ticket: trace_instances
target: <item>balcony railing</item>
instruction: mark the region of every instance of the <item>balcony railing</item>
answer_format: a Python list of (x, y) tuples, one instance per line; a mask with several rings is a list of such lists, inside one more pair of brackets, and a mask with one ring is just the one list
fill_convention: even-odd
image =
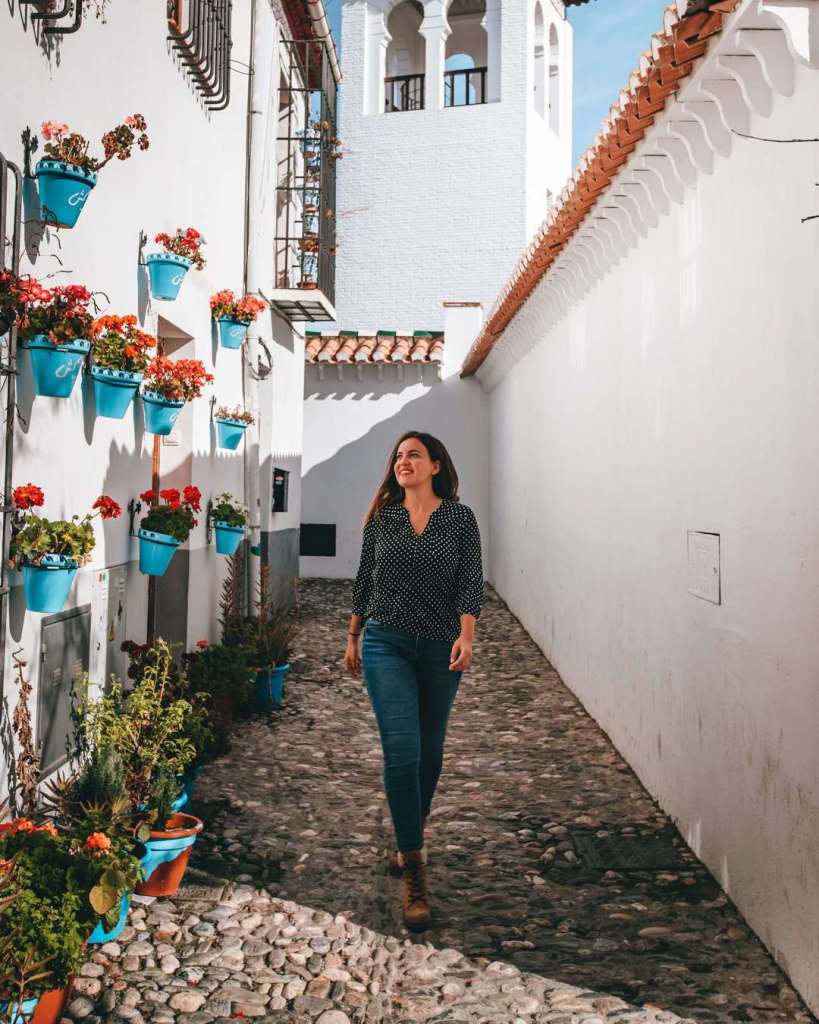
[(385, 112), (391, 112), (419, 110), (424, 108), (424, 74), (412, 74), (385, 78)]
[(482, 67), (444, 71), (444, 107), (450, 107), (474, 105), (486, 103), (486, 83), (487, 67)]

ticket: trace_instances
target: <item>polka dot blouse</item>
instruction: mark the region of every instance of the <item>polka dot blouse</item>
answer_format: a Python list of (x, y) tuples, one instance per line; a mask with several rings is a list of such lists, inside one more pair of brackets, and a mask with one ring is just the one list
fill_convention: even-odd
[(419, 536), (414, 530), (407, 509), (399, 502), (381, 508), (380, 522), (372, 516), (364, 528), (360, 565), (353, 589), (353, 614), (430, 638), (454, 642), (460, 633), (460, 614), (468, 614), (478, 617), (484, 598), (480, 535), (477, 521), (471, 509), (455, 500), (445, 499), (431, 514), (425, 530)]

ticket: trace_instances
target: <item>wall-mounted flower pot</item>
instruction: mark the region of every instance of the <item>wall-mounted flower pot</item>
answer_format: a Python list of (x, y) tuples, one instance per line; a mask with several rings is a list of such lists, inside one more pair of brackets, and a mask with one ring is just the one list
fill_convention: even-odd
[(256, 677), (256, 705), (259, 710), (268, 710), (273, 706), (281, 704), (285, 676), (289, 668), (289, 663), (281, 666), (260, 670)]
[(87, 940), (87, 944), (92, 945), (115, 941), (120, 935), (125, 927), (132, 898), (132, 892), (126, 891), (121, 898), (119, 917), (115, 925), (108, 930), (104, 919), (100, 919)]
[(192, 846), (203, 827), (203, 821), (191, 815), (176, 812), (170, 816), (163, 830), (151, 830), (150, 838), (144, 842), (146, 852), (141, 859), (145, 880), (136, 887), (136, 894), (143, 896), (169, 896), (176, 893), (186, 869)]
[(155, 392), (149, 391), (143, 391), (142, 397), (145, 421), (145, 429), (150, 433), (161, 435), (166, 435), (170, 434), (184, 404), (184, 400), (174, 400), (165, 398)]
[(35, 395), (61, 398), (69, 398), (86, 356), (90, 349), (90, 342), (80, 339), (66, 344), (56, 345), (51, 342), (46, 335), (36, 335), (31, 339), (21, 342), (22, 347), (29, 351)]
[(55, 554), (47, 554), (42, 557), (39, 565), (26, 565), (22, 567), (23, 582), (27, 609), (33, 612), (52, 613), (62, 611), (77, 572), (77, 566), (75, 562), (63, 555)]
[[(13, 1004), (11, 1008), (17, 1011), (13, 1019), (13, 1024), (56, 1024), (62, 1018), (63, 1010), (67, 1000), (68, 988), (50, 990), (39, 997), (23, 1000), (22, 1009)], [(0, 1013), (7, 1014), (9, 1009), (8, 1004), (0, 1001)]]
[(241, 421), (229, 419), (216, 419), (217, 446), (222, 449), (233, 450), (237, 449), (242, 438), (247, 430), (248, 424)]
[(220, 344), (225, 348), (234, 349), (239, 349), (244, 341), (250, 321), (245, 321), (229, 317), (219, 317), (217, 320)]
[(238, 549), (244, 536), (245, 529), (244, 526), (233, 526), (221, 521), (215, 521), (214, 526), (216, 549), (217, 553), (229, 556), (233, 556)]
[(154, 298), (166, 300), (176, 300), (186, 273), (192, 265), (190, 259), (171, 253), (150, 253), (146, 260), (149, 276), (151, 293)]
[(170, 535), (140, 528), (138, 532), (139, 544), (139, 570), (144, 574), (158, 576), (164, 575), (180, 542)]
[(40, 160), (35, 167), (42, 218), (49, 224), (69, 228), (75, 225), (90, 192), (97, 182), (97, 172), (86, 171), (67, 163), (51, 160)]
[(96, 412), (99, 417), (121, 419), (125, 416), (144, 374), (137, 372), (130, 372), (95, 366), (91, 365), (90, 374), (92, 378)]

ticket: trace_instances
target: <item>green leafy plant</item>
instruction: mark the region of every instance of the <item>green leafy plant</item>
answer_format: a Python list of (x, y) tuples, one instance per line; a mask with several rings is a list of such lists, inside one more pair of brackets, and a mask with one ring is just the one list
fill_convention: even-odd
[(228, 525), (237, 527), (246, 525), (248, 517), (247, 506), (235, 500), (230, 493), (225, 492), (215, 498), (211, 511), (211, 516), (214, 521), (223, 522)]
[(234, 628), (236, 642), (244, 648), (249, 664), (258, 671), (287, 664), (296, 628), (296, 621), (289, 609), (271, 599), (271, 568), (266, 562), (261, 566), (256, 588), (255, 613), (243, 621), (242, 625)]
[(153, 503), (148, 513), (141, 521), (140, 528), (172, 536), (181, 543), (187, 539), (191, 530), (199, 523), (193, 514), (201, 510), (201, 492), (194, 485), (187, 485), (182, 492), (175, 488), (168, 488), (160, 491), (158, 495), (152, 490), (145, 491), (140, 496), (141, 501)]
[(13, 567), (18, 569), (25, 565), (39, 565), (44, 555), (52, 554), (62, 555), (80, 567), (90, 561), (95, 545), (93, 522), (97, 515), (106, 520), (121, 516), (121, 506), (109, 497), (102, 494), (94, 504), (91, 511), (81, 518), (75, 514), (70, 521), (60, 520), (48, 520), (32, 510), (44, 504), (44, 492), (37, 486), (30, 483), (14, 489), (12, 497), (16, 512), (15, 529), (10, 548), (10, 561)]

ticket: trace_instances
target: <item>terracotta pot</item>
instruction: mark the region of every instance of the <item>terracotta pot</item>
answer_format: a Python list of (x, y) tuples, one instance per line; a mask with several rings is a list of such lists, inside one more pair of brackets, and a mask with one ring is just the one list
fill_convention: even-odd
[(61, 1019), (63, 1010), (67, 1000), (68, 988), (49, 991), (43, 994), (39, 999), (35, 1011), (31, 1020), (31, 1024), (54, 1024)]
[(169, 896), (176, 893), (186, 870), (192, 848), (198, 834), (203, 829), (203, 822), (194, 816), (177, 812), (168, 819), (164, 829), (151, 831), (150, 839), (145, 842), (146, 854), (141, 858), (146, 879), (135, 888), (136, 894), (144, 896)]

